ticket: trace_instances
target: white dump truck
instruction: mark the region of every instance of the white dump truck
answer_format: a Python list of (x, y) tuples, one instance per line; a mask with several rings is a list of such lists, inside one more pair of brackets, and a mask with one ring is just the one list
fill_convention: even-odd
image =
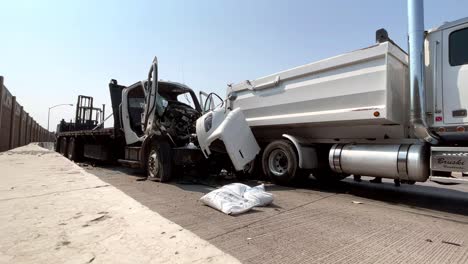
[(409, 55), (389, 38), (385, 30), (377, 30), (377, 44), (366, 48), (273, 74), (265, 77), (228, 86), (226, 99), (217, 108), (212, 106), (217, 97), (211, 94), (205, 102), (205, 107), (212, 110), (197, 120), (197, 137), (202, 150), (207, 157), (214, 151), (224, 151), (228, 153), (236, 169), (248, 171), (255, 166), (261, 167), (264, 174), (279, 183), (287, 183), (302, 176), (313, 174), (318, 179), (326, 181), (342, 179), (350, 175), (363, 175), (402, 180), (409, 182), (423, 182), (429, 179), (441, 183), (467, 183), (468, 178), (463, 175), (468, 169), (468, 18), (458, 20), (427, 31), (424, 29), (423, 0), (408, 0), (408, 17)]

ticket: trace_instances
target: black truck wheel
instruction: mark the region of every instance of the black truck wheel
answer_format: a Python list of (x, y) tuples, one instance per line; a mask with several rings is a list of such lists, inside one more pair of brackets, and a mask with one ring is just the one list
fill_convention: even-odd
[(170, 144), (166, 141), (162, 141), (153, 142), (148, 152), (146, 168), (147, 168), (147, 175), (149, 180), (163, 182), (167, 182), (171, 180), (172, 172), (171, 148)]
[(67, 158), (70, 160), (75, 160), (75, 140), (74, 138), (70, 138), (68, 142), (67, 154)]
[(59, 153), (60, 153), (60, 142), (61, 138), (57, 138), (55, 141), (54, 146), (55, 151)]
[(68, 141), (66, 137), (62, 137), (60, 140), (60, 147), (59, 145), (60, 151), (60, 155), (61, 153), (64, 157), (65, 156), (67, 155), (68, 147)]
[(297, 154), (292, 143), (286, 140), (278, 140), (270, 143), (265, 149), (262, 156), (262, 167), (265, 175), (274, 182), (283, 185), (291, 184), (296, 177), (296, 173), (300, 173), (300, 170), (298, 166), (298, 159)]
[(73, 161), (78, 161), (80, 160), (82, 155), (79, 141), (78, 140), (78, 139), (72, 137), (68, 139), (67, 158)]

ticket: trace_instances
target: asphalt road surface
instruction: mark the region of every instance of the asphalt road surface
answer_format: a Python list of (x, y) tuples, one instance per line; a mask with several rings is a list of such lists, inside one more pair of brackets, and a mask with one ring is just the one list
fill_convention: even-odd
[[(363, 182), (359, 183), (347, 179), (332, 186), (322, 186), (312, 179), (298, 187), (283, 187), (267, 183), (267, 191), (274, 193), (274, 202), (270, 206), (256, 209), (240, 216), (229, 216), (203, 205), (199, 200), (202, 195), (227, 182), (214, 179), (202, 184), (186, 179), (164, 184), (143, 180), (141, 174), (134, 170), (118, 167), (95, 167), (87, 166), (85, 169), (118, 188), (152, 210), (184, 227), (245, 263), (462, 263), (468, 263), (468, 186), (457, 185), (449, 187), (428, 183), (395, 187), (391, 181), (385, 181), (381, 184), (368, 183), (369, 178), (363, 177)], [(244, 182), (252, 186), (260, 183), (256, 181)]]

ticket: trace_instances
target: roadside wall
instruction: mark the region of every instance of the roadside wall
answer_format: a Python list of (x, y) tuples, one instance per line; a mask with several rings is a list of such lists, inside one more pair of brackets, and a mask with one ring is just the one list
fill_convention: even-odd
[(55, 139), (53, 133), (48, 131), (42, 127), (26, 112), (24, 108), (16, 99), (4, 85), (4, 77), (0, 75), (0, 152), (28, 144), (31, 142), (53, 142)]

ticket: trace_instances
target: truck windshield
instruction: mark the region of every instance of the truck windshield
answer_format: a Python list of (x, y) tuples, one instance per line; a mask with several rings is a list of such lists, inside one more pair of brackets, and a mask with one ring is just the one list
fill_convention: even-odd
[(179, 94), (177, 97), (177, 101), (181, 102), (190, 106), (195, 109), (195, 106), (190, 94), (188, 93), (182, 93), (184, 94)]
[(451, 33), (449, 37), (449, 52), (450, 62), (451, 66), (457, 66), (461, 65), (468, 64), (468, 28), (463, 28), (465, 29), (458, 30)]
[(201, 109), (195, 94), (192, 90), (184, 85), (178, 84), (177, 83), (163, 82), (159, 82), (158, 97), (162, 97), (164, 99), (157, 99), (158, 101), (159, 108), (164, 108), (168, 105), (172, 103), (177, 103), (186, 105), (194, 109), (199, 112), (201, 112)]

